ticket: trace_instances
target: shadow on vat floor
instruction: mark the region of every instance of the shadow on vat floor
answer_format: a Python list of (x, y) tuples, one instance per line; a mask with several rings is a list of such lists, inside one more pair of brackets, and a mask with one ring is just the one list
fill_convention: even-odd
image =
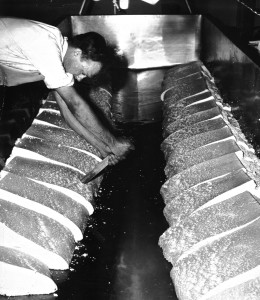
[(103, 181), (97, 200), (97, 208), (90, 222), (83, 241), (76, 249), (74, 258), (72, 262), (68, 280), (59, 285), (58, 299), (67, 300), (79, 299), (112, 300), (158, 300), (177, 299), (170, 276), (171, 265), (164, 258), (161, 249), (158, 245), (159, 236), (167, 229), (168, 225), (163, 215), (164, 204), (159, 192), (161, 186), (165, 180), (163, 171), (164, 165), (164, 158), (160, 150), (161, 136), (161, 124), (150, 124), (137, 127), (130, 130), (136, 145), (136, 149), (128, 159), (109, 171)]

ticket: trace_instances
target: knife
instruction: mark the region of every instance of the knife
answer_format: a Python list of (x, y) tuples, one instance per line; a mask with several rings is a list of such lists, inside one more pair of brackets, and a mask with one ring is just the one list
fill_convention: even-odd
[(108, 156), (100, 162), (90, 171), (84, 176), (81, 178), (80, 179), (81, 182), (85, 184), (89, 182), (96, 177), (108, 166), (109, 160), (109, 156)]

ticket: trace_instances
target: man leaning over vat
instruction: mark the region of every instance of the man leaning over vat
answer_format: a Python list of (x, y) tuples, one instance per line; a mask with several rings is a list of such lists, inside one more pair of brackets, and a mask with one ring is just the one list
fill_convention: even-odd
[(52, 90), (60, 109), (62, 115), (70, 127), (88, 142), (98, 149), (103, 157), (109, 156), (109, 164), (113, 165), (124, 159), (129, 152), (133, 149), (133, 145), (127, 139), (114, 136), (101, 122), (92, 110), (88, 103), (79, 95), (73, 86), (75, 79), (79, 81), (86, 77), (90, 78), (98, 74), (104, 65), (106, 60), (107, 47), (105, 39), (97, 33), (91, 32), (75, 36), (70, 39), (62, 35), (59, 29), (50, 25), (31, 20), (12, 18), (0, 18), (0, 86), (16, 86), (21, 84), (43, 80), (48, 89)]

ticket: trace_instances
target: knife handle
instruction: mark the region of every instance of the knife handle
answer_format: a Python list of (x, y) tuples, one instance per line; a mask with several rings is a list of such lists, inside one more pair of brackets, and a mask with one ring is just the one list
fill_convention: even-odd
[(80, 179), (81, 182), (85, 184), (92, 180), (95, 177), (100, 173), (108, 166), (109, 160), (109, 156), (107, 156), (107, 157), (97, 164), (93, 169)]

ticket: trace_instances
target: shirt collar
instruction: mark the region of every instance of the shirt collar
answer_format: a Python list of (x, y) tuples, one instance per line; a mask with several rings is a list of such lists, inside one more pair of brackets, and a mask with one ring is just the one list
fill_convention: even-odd
[(68, 38), (66, 37), (64, 37), (63, 45), (62, 52), (62, 61), (63, 61), (68, 48)]

